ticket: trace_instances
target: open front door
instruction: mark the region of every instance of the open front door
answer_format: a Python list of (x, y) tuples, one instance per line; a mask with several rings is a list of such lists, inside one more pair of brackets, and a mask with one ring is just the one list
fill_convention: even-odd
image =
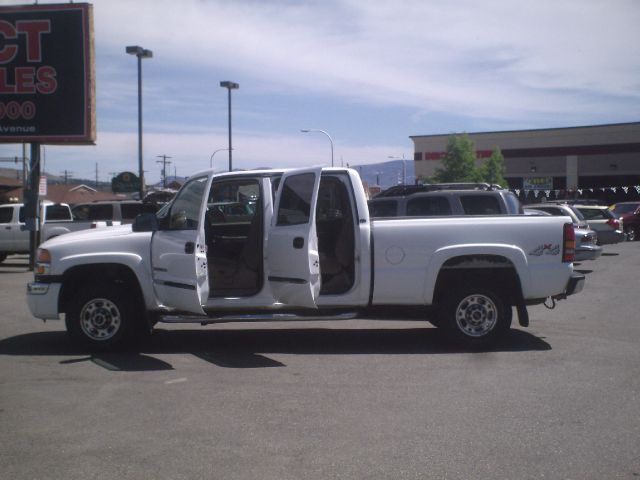
[(191, 179), (178, 193), (165, 217), (160, 222), (161, 228), (153, 234), (151, 249), (151, 257), (155, 294), (164, 306), (186, 312), (205, 315), (203, 308), (207, 301), (209, 292), (207, 265), (207, 250), (205, 237), (204, 212), (206, 197), (208, 190), (208, 176)]
[(276, 300), (289, 306), (315, 308), (320, 289), (320, 269), (315, 217), (321, 172), (321, 168), (299, 169), (286, 173), (281, 179), (276, 201), (274, 214), (267, 242), (267, 269), (270, 286)]

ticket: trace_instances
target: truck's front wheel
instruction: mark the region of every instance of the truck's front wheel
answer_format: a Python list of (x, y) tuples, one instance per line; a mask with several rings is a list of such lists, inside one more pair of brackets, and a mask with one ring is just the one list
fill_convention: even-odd
[(506, 304), (502, 297), (491, 290), (486, 288), (468, 288), (452, 293), (444, 300), (440, 310), (439, 324), (453, 341), (466, 347), (477, 348), (483, 348), (488, 346), (509, 330), (512, 319), (512, 309), (510, 305)]
[(66, 326), (69, 334), (74, 342), (89, 349), (102, 351), (119, 349), (133, 339), (135, 331), (135, 316), (136, 310), (132, 302), (127, 299), (126, 293), (114, 285), (92, 285), (83, 288), (74, 296), (69, 305), (66, 315)]

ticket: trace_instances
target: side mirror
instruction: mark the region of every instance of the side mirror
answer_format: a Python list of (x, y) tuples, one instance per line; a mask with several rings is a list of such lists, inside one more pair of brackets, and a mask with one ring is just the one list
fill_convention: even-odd
[(157, 218), (155, 214), (151, 213), (142, 213), (137, 215), (134, 219), (132, 226), (132, 232), (153, 232), (159, 230), (159, 223)]

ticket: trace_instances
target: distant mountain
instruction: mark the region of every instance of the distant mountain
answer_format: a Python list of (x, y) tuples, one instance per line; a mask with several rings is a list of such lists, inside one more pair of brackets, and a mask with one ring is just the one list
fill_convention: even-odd
[[(372, 164), (352, 166), (351, 167), (358, 171), (363, 181), (367, 182), (370, 186), (379, 185), (384, 189), (399, 184), (415, 184), (414, 162), (411, 160), (393, 160), (376, 164)], [(404, 164), (404, 183), (403, 180), (403, 162)]]

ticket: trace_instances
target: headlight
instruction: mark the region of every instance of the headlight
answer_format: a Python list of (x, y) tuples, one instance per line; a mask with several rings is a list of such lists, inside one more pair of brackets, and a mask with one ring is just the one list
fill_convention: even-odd
[(50, 273), (51, 259), (51, 255), (48, 249), (38, 249), (37, 252), (36, 259), (35, 274), (40, 275), (46, 275)]

